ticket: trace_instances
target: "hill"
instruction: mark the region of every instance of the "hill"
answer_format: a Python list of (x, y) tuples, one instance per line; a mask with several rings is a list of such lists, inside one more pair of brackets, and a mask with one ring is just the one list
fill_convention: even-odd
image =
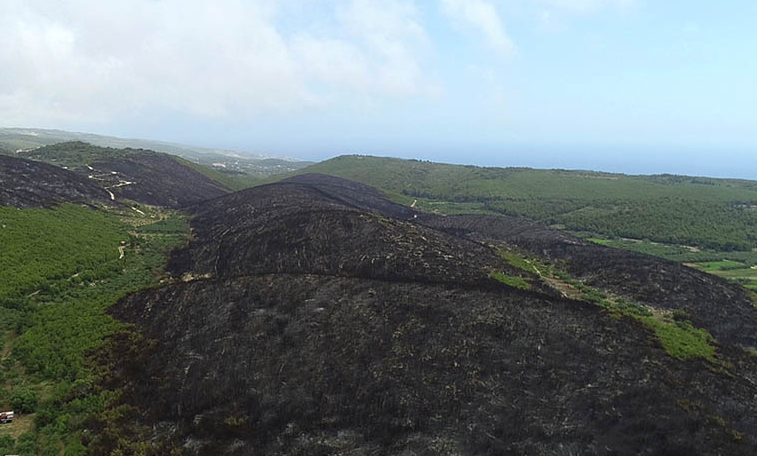
[(384, 199), (378, 191), (354, 182), (321, 175), (305, 176), (232, 194), (190, 207), (193, 240), (172, 254), (169, 267), (175, 282), (126, 296), (110, 310), (115, 317), (135, 325), (146, 338), (116, 337), (97, 359), (109, 369), (101, 384), (120, 398), (93, 426), (90, 448), (97, 453), (143, 450), (147, 453), (218, 454), (615, 454), (751, 454), (757, 452), (757, 422), (752, 411), (757, 391), (757, 358), (753, 353), (757, 335), (757, 311), (744, 290), (716, 277), (646, 255), (606, 248), (517, 217), (445, 216), (418, 213)]
[(23, 207), (51, 207), (66, 202), (86, 203), (90, 204), (111, 202), (108, 193), (93, 181), (73, 172), (48, 164), (22, 158), (0, 155), (0, 206)]
[(106, 190), (113, 200), (116, 197), (125, 198), (142, 203), (158, 206), (176, 208), (219, 196), (228, 193), (229, 189), (223, 184), (214, 180), (206, 174), (213, 175), (213, 170), (205, 169), (199, 165), (189, 165), (178, 157), (141, 149), (118, 149), (104, 148), (81, 142), (68, 142), (46, 146), (16, 155), (46, 162), (69, 169), (86, 178)]
[[(129, 139), (85, 133), (33, 128), (0, 128), (0, 147), (15, 152), (32, 149), (63, 142), (80, 141), (106, 148), (129, 149), (143, 149), (152, 150), (182, 157), (192, 162), (215, 168), (229, 177), (263, 177), (297, 170), (312, 163), (260, 154), (246, 153), (228, 150), (205, 148), (161, 141), (138, 139)], [(244, 179), (238, 179), (240, 185), (248, 185), (253, 181)]]
[(396, 200), (409, 204), (415, 200), (417, 208), (429, 212), (450, 213), (473, 212), (522, 216), (572, 231), (614, 238), (630, 238), (725, 251), (747, 251), (757, 248), (757, 182), (750, 181), (666, 175), (650, 176), (633, 176), (587, 171), (539, 170), (524, 168), (486, 168), (364, 156), (342, 156), (313, 165), (299, 172), (328, 174), (365, 183), (384, 190)]

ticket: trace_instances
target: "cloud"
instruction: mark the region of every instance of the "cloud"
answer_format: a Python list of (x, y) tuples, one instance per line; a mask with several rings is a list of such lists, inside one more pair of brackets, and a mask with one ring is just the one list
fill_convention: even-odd
[(339, 5), (334, 12), (336, 21), (328, 36), (315, 36), (309, 33), (298, 34), (292, 43), (295, 54), (302, 63), (304, 72), (321, 80), (349, 87), (361, 93), (374, 92), (392, 96), (410, 96), (427, 92), (432, 83), (426, 80), (418, 57), (430, 42), (421, 23), (418, 11), (412, 2), (386, 0), (379, 3), (365, 0), (355, 0)]
[(505, 31), (503, 24), (493, 4), (482, 0), (441, 0), (442, 12), (455, 21), (461, 23), (466, 23), (479, 31), (486, 39), (491, 46), (502, 55), (509, 55), (513, 53), (515, 49), (514, 44)]
[(285, 28), (296, 5), (288, 5), (286, 0), (109, 0), (103, 3), (86, 0), (3, 0), (0, 6), (0, 111), (8, 125), (37, 125), (84, 121), (108, 121), (155, 111), (176, 112), (199, 118), (236, 118), (272, 113), (288, 113), (319, 108), (331, 102), (335, 92), (341, 100), (349, 100), (351, 92), (367, 97), (422, 95), (431, 82), (427, 80), (418, 50), (428, 41), (414, 3), (394, 0), (379, 3), (365, 0), (311, 1), (325, 15), (317, 19), (297, 17), (308, 26), (291, 34)]
[(634, 6), (637, 2), (637, 0), (531, 0), (536, 3), (545, 6), (568, 11), (582, 13), (594, 12), (604, 8), (617, 8), (622, 9)]

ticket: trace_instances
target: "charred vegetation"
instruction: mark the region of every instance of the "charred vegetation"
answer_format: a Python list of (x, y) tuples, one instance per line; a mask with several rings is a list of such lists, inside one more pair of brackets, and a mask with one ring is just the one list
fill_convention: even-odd
[[(112, 315), (139, 328), (149, 344), (135, 357), (133, 342), (113, 341), (109, 358), (136, 360), (113, 364), (108, 386), (122, 391), (120, 405), (134, 409), (144, 440), (186, 454), (468, 454), (584, 454), (607, 455), (658, 454), (748, 454), (757, 452), (757, 422), (752, 412), (757, 398), (757, 358), (741, 348), (750, 344), (755, 312), (744, 307), (738, 289), (720, 280), (649, 257), (595, 247), (565, 234), (518, 218), (421, 216), (386, 199), (373, 188), (326, 176), (307, 176), (247, 190), (191, 206), (193, 240), (173, 254), (169, 265), (177, 283), (129, 295), (112, 308)], [(686, 310), (695, 325), (709, 329), (716, 338), (716, 358), (677, 359), (640, 319), (555, 290), (543, 263), (567, 272), (603, 293), (636, 299), (653, 311)], [(492, 271), (517, 277), (530, 285), (526, 290), (492, 279)], [(521, 262), (501, 253), (502, 248), (525, 255)]]

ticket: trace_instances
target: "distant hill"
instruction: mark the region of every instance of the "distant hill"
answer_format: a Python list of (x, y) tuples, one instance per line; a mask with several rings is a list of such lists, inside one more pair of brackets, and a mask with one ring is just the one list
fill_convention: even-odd
[(0, 128), (0, 147), (12, 152), (32, 149), (61, 142), (80, 141), (103, 147), (120, 148), (147, 149), (179, 156), (191, 161), (216, 168), (220, 171), (230, 173), (241, 173), (255, 177), (267, 176), (296, 170), (312, 163), (281, 157), (276, 157), (268, 155), (199, 147), (169, 142), (140, 139), (129, 139), (85, 133), (81, 133), (56, 130), (29, 128)]
[(310, 166), (296, 173), (323, 173), (362, 182), (386, 191), (393, 199), (426, 211), (444, 213), (474, 212), (523, 216), (570, 230), (611, 237), (621, 237), (695, 246), (720, 250), (749, 250), (757, 248), (757, 181), (667, 175), (635, 176), (590, 171), (542, 170), (526, 168), (489, 168), (435, 163), (423, 161), (350, 155), (339, 157)]
[(173, 155), (138, 149), (115, 149), (96, 146), (78, 141), (60, 143), (18, 153), (16, 157), (24, 157), (41, 161), (69, 169), (104, 189), (113, 199), (117, 197), (126, 198), (146, 204), (174, 208), (185, 206), (226, 194), (231, 190), (223, 183), (212, 178), (217, 172), (201, 165), (191, 164)]

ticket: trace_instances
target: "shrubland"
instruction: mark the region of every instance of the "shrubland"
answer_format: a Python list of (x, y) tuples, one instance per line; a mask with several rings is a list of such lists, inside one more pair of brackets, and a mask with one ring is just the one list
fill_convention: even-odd
[(0, 278), (0, 325), (4, 335), (0, 380), (0, 407), (20, 412), (20, 418), (0, 428), (0, 448), (7, 453), (26, 455), (84, 455), (85, 423), (105, 412), (114, 392), (100, 390), (96, 386), (103, 372), (88, 357), (114, 333), (124, 326), (105, 313), (107, 309), (126, 294), (159, 283), (165, 266), (167, 251), (185, 239), (188, 228), (185, 220), (176, 214), (156, 209), (146, 211), (144, 216), (128, 210), (108, 211), (67, 204), (51, 209), (30, 209), (0, 208), (0, 249), (3, 274)]

